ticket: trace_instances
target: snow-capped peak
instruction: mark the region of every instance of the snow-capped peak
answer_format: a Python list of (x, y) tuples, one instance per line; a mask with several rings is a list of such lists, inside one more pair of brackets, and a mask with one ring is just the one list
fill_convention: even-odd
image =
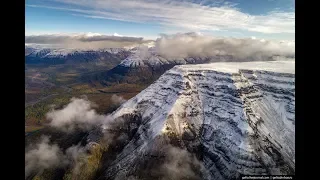
[(101, 34), (97, 33), (87, 32), (89, 33), (84, 34), (84, 36), (91, 37), (97, 36), (101, 36)]
[(117, 33), (114, 33), (113, 36), (123, 37), (123, 36)]

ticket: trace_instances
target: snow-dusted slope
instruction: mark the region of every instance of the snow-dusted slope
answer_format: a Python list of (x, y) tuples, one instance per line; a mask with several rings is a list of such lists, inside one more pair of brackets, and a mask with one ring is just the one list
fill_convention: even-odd
[(112, 54), (116, 54), (120, 53), (124, 51), (128, 51), (127, 49), (121, 48), (111, 48), (95, 50), (87, 50), (75, 49), (69, 48), (71, 49), (65, 48), (35, 48), (27, 46), (26, 45), (26, 50), (30, 51), (32, 52), (28, 54), (29, 56), (46, 58), (47, 57), (51, 57), (51, 58), (55, 57), (57, 58), (71, 56), (77, 54), (96, 53), (100, 53), (107, 52)]
[(108, 48), (101, 51), (103, 51), (110, 52), (108, 53), (116, 54), (120, 53), (124, 51), (130, 51), (130, 49), (124, 48)]
[(46, 48), (42, 49), (31, 49), (32, 51), (28, 53), (27, 57), (38, 58), (42, 58), (46, 56), (47, 54), (51, 52), (51, 50)]
[(271, 62), (225, 63), (217, 63), (198, 65), (184, 65), (176, 66), (164, 74), (155, 82), (136, 96), (125, 103), (112, 114), (115, 119), (133, 117), (140, 117), (138, 129), (134, 137), (125, 147), (109, 167), (105, 171), (105, 177), (116, 177), (120, 174), (125, 175), (134, 174), (140, 161), (149, 153), (151, 148), (161, 149), (163, 142), (159, 144), (159, 136), (177, 137), (186, 149), (198, 148), (197, 152), (205, 168), (202, 173), (202, 179), (234, 179), (241, 174), (294, 174), (295, 162), (295, 152), (294, 148), (295, 136), (295, 117), (294, 113), (295, 101), (294, 61), (276, 61)]
[(82, 62), (96, 62), (112, 60), (116, 59), (117, 64), (122, 60), (129, 56), (130, 53), (131, 52), (123, 48), (113, 48), (94, 50), (88, 50), (61, 48), (48, 48), (32, 47), (26, 46), (25, 51), (25, 55), (26, 63), (28, 64), (41, 63), (54, 64)]
[[(135, 47), (130, 50), (131, 54), (118, 65), (130, 68), (145, 67), (157, 67), (167, 65), (172, 65), (195, 64), (199, 64), (217, 62), (246, 62), (257, 61), (257, 59), (253, 57), (244, 58), (240, 59), (231, 55), (226, 55), (204, 56), (180, 57), (170, 58), (159, 55), (155, 47), (140, 46), (142, 47)], [(269, 57), (264, 57), (264, 60), (271, 60), (269, 61), (275, 60), (279, 61), (286, 60), (294, 60), (294, 57), (274, 56)], [(234, 63), (226, 66), (234, 66)]]
[(206, 57), (199, 57), (179, 58), (166, 58), (161, 56), (156, 52), (155, 47), (137, 47), (130, 50), (132, 54), (122, 61), (119, 65), (122, 66), (131, 68), (142, 67), (157, 67), (170, 64), (174, 65), (179, 64), (191, 64), (208, 62), (209, 59)]

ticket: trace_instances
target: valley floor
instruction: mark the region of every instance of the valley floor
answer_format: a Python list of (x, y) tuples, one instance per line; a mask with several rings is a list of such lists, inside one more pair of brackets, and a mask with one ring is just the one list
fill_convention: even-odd
[(61, 72), (58, 67), (40, 67), (28, 66), (26, 71), (25, 97), (25, 122), (26, 126), (25, 131), (30, 132), (43, 128), (43, 125), (46, 121), (45, 114), (54, 106), (60, 108), (69, 103), (72, 97), (79, 97), (83, 95), (87, 96), (88, 99), (98, 105), (96, 109), (98, 113), (110, 113), (117, 107), (111, 103), (111, 96), (116, 95), (122, 97), (125, 99), (129, 99), (137, 94), (150, 84), (129, 84), (125, 83), (108, 86), (102, 86), (99, 82), (91, 83), (84, 82), (80, 79), (82, 75), (90, 73), (97, 73), (101, 70), (81, 73), (69, 69)]

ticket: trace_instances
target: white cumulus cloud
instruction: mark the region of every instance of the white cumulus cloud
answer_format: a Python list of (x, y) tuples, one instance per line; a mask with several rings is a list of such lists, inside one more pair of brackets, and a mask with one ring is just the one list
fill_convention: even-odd
[(77, 128), (87, 129), (91, 128), (96, 125), (102, 124), (102, 123), (110, 120), (110, 117), (107, 115), (99, 115), (93, 108), (94, 105), (89, 101), (85, 99), (72, 98), (70, 103), (62, 109), (58, 110), (52, 110), (46, 114), (47, 117), (50, 121), (49, 125), (56, 128), (67, 131), (71, 131)]

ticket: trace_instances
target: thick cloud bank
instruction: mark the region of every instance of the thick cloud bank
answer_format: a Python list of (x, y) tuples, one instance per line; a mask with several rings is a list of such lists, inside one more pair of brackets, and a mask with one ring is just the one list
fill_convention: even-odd
[(167, 58), (205, 57), (224, 56), (231, 56), (239, 60), (269, 60), (281, 57), (284, 58), (295, 58), (295, 41), (284, 41), (268, 40), (252, 38), (212, 37), (198, 33), (180, 33), (171, 35), (161, 34), (161, 37), (154, 41), (149, 40), (147, 41), (142, 38), (135, 37), (113, 36), (102, 35), (92, 33), (94, 34), (62, 35), (49, 35), (27, 36), (25, 37), (26, 43), (36, 44), (45, 47), (51, 46), (53, 48), (91, 49), (93, 50), (97, 49), (106, 48), (139, 47), (139, 57), (143, 59), (147, 59), (151, 56), (147, 46), (154, 45), (154, 53)]
[(193, 33), (188, 33), (186, 34), (164, 35), (156, 40), (155, 47), (157, 53), (165, 57), (171, 58), (174, 57), (207, 57), (221, 55), (230, 55), (239, 59), (243, 59), (250, 58), (257, 60), (262, 60), (266, 57), (278, 56), (289, 57), (294, 57), (295, 53), (295, 42), (280, 42), (274, 41), (262, 40), (251, 38), (240, 39), (234, 38), (220, 38), (208, 36), (201, 35)]

